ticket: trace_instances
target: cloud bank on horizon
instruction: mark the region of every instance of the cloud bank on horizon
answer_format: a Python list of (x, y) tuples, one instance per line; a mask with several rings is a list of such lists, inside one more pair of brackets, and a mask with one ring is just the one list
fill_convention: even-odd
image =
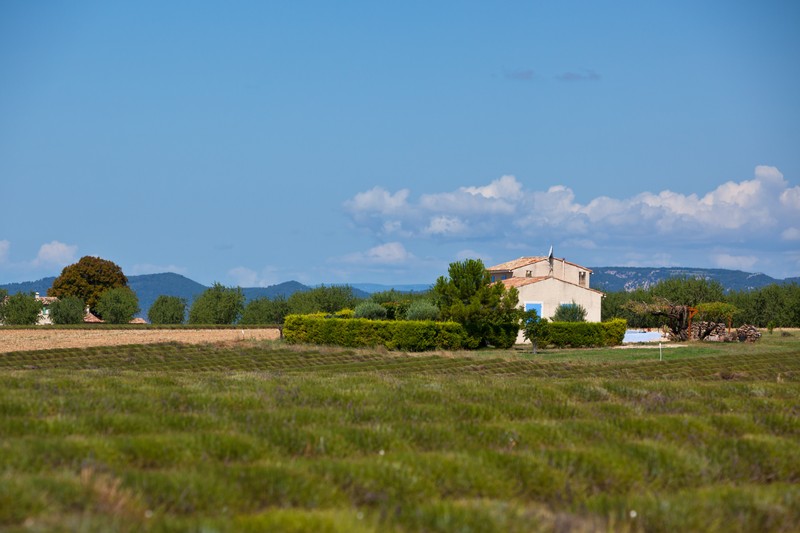
[[(753, 179), (727, 182), (702, 195), (677, 193), (666, 189), (657, 193), (643, 192), (621, 199), (602, 196), (580, 204), (571, 188), (559, 184), (540, 191), (529, 188), (513, 175), (505, 175), (481, 186), (465, 186), (449, 192), (424, 192), (414, 199), (409, 189), (390, 191), (378, 186), (355, 195), (343, 205), (355, 224), (383, 242), (369, 251), (349, 256), (367, 262), (399, 263), (414, 260), (414, 254), (407, 249), (421, 242), (482, 244), (497, 250), (499, 245), (510, 251), (524, 249), (522, 243), (544, 239), (572, 250), (583, 250), (582, 256), (599, 258), (591, 263), (596, 266), (673, 266), (712, 267), (750, 271), (754, 269), (769, 270), (796, 277), (800, 268), (800, 186), (792, 186), (777, 168), (763, 165), (755, 167)], [(602, 250), (637, 250), (611, 261)], [(517, 257), (512, 255), (500, 258), (470, 250), (475, 255), (487, 255), (499, 261)], [(686, 260), (686, 250), (691, 250), (692, 262)]]
[[(703, 194), (682, 194), (666, 189), (659, 192), (641, 192), (626, 198), (597, 197), (583, 203), (576, 200), (576, 194), (569, 186), (555, 185), (542, 190), (531, 187), (513, 175), (504, 175), (483, 185), (462, 186), (452, 191), (437, 192), (423, 191), (416, 196), (407, 188), (391, 191), (379, 186), (354, 194), (342, 207), (356, 233), (365, 234), (377, 244), (362, 251), (352, 251), (324, 260), (333, 279), (319, 280), (326, 283), (366, 281), (395, 274), (425, 282), (445, 273), (450, 261), (479, 257), (489, 264), (542, 253), (553, 243), (560, 255), (588, 266), (616, 266), (721, 268), (766, 273), (777, 278), (800, 276), (800, 186), (791, 185), (776, 166), (756, 166), (752, 179), (729, 181)], [(45, 272), (40, 276), (53, 275), (83, 255), (96, 255), (79, 250), (78, 245), (54, 241), (42, 244), (34, 258), (12, 261), (12, 242), (0, 238), (0, 272)], [(225, 271), (229, 283), (245, 287), (266, 286), (289, 280), (284, 273), (300, 266), (267, 266), (258, 270), (239, 265)], [(192, 270), (182, 265), (121, 264), (128, 275), (174, 272), (192, 277)]]

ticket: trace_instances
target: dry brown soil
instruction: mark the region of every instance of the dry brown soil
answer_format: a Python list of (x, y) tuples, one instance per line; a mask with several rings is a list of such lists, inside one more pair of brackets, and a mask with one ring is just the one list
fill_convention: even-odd
[(280, 338), (280, 331), (276, 328), (248, 329), (136, 329), (103, 329), (81, 330), (51, 329), (7, 329), (0, 327), (0, 353), (16, 351), (36, 350), (62, 348), (123, 345), (174, 342), (194, 344), (207, 343), (227, 343), (245, 340), (272, 340)]

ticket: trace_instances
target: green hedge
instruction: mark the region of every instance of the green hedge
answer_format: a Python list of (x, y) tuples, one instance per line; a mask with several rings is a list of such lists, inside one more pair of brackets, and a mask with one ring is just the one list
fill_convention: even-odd
[(283, 332), (286, 342), (355, 347), (369, 347), (382, 345), (390, 349), (407, 351), (454, 350), (463, 348), (466, 340), (466, 333), (461, 325), (452, 322), (416, 321), (393, 321), (358, 319), (338, 319), (309, 315), (288, 315), (285, 320)]
[(627, 322), (623, 319), (615, 319), (605, 322), (552, 322), (548, 324), (546, 344), (561, 348), (566, 347), (591, 347), (612, 346), (621, 344), (627, 328)]

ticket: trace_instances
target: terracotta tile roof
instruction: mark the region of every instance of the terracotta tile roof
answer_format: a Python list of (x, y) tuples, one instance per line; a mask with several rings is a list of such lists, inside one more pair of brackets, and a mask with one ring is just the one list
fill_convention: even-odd
[(510, 261), (486, 268), (490, 271), (508, 271), (532, 264), (542, 261), (547, 261), (548, 257), (523, 257)]
[(147, 323), (146, 320), (140, 317), (138, 317), (133, 319), (128, 323), (133, 324), (145, 324)]
[(507, 288), (512, 287), (516, 288), (529, 285), (551, 279), (558, 282), (575, 286), (595, 293), (604, 294), (602, 291), (595, 289), (583, 286), (559, 278), (546, 276), (544, 277), (513, 277), (498, 281), (503, 284)]
[(543, 281), (550, 278), (546, 277), (512, 277), (500, 281), (506, 288), (511, 287), (519, 287), (528, 285)]
[(89, 311), (86, 311), (84, 317), (84, 322), (87, 323), (103, 323), (104, 321), (93, 314)]

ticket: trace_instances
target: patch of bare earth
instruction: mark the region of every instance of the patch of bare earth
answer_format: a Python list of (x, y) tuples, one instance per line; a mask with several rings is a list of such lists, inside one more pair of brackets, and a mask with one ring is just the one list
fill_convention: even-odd
[(191, 344), (214, 343), (229, 343), (243, 341), (275, 340), (280, 338), (280, 330), (276, 328), (244, 329), (103, 329), (81, 330), (51, 329), (5, 329), (0, 326), (0, 353), (61, 348), (78, 348), (98, 346), (109, 346), (174, 342)]

